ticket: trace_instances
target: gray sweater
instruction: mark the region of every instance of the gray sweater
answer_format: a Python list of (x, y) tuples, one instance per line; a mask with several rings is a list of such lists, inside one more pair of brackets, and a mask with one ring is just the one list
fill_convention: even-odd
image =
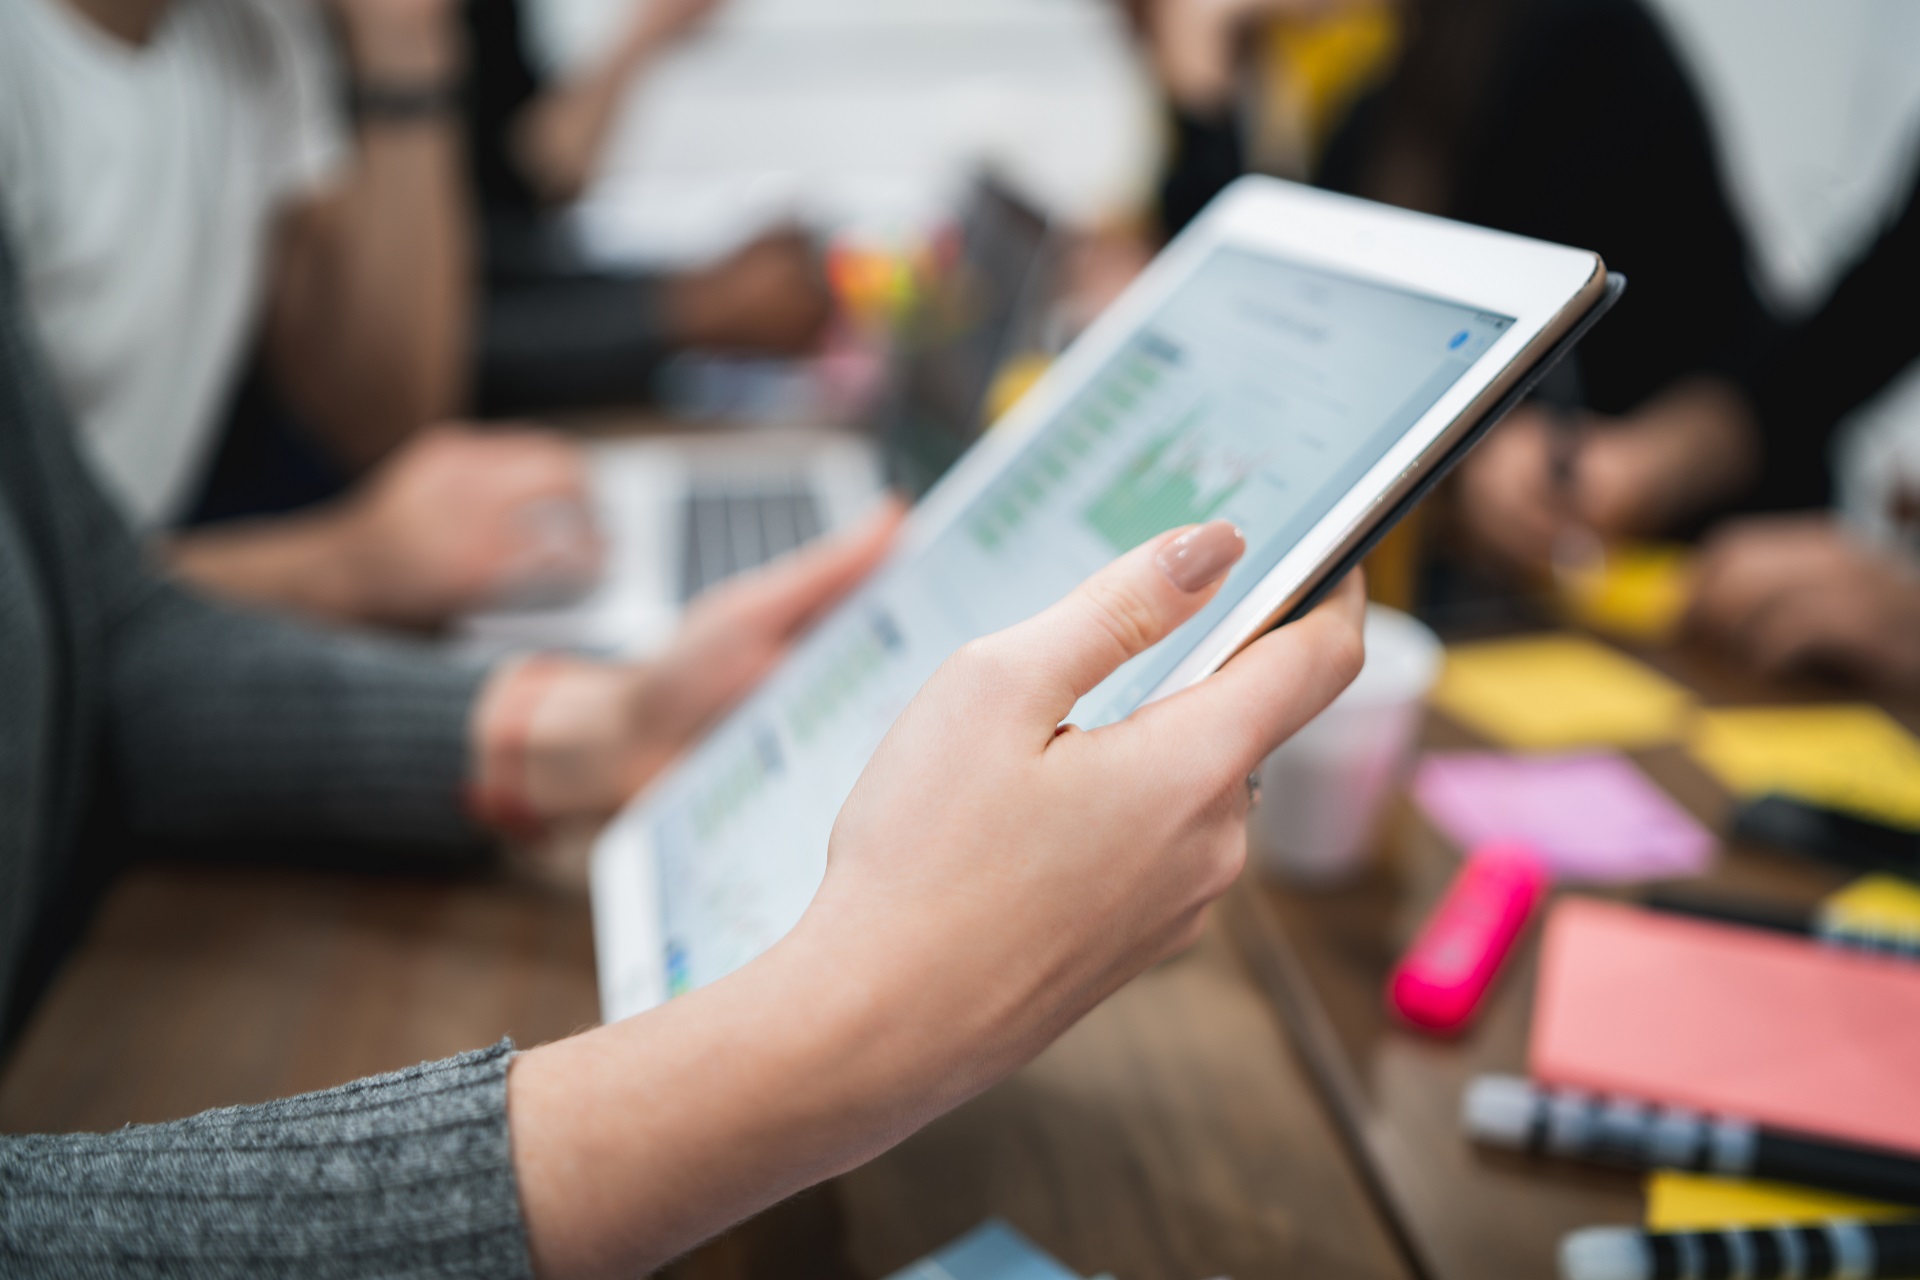
[[(282, 840), (374, 838), (451, 851), (473, 843), (458, 802), (466, 765), (466, 722), (479, 675), (398, 646), (311, 630), (203, 602), (155, 577), (76, 456), (72, 431), (25, 324), (12, 257), (0, 243), (0, 1029), (17, 1023), (22, 984), (55, 903), (71, 885), (85, 835), (103, 823), (170, 840), (246, 839), (265, 850)], [(505, 1125), (505, 1076), (511, 1046), (505, 1045), (310, 1096), (96, 1136), (0, 1137), (0, 1276), (524, 1276), (530, 1271)]]

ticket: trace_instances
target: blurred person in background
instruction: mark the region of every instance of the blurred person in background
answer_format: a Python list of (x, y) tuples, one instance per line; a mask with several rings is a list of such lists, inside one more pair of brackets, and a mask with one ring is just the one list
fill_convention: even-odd
[(1907, 537), (1877, 541), (1833, 518), (1830, 453), (1839, 423), (1920, 357), (1920, 327), (1905, 319), (1920, 275), (1920, 177), (1899, 211), (1811, 317), (1788, 328), (1772, 320), (1749, 281), (1747, 245), (1722, 178), (1713, 134), (1685, 70), (1655, 18), (1634, 0), (1471, 0), (1439, 6), (1411, 0), (1142, 0), (1135, 6), (1180, 121), (1181, 149), (1162, 201), (1174, 228), (1242, 170), (1259, 144), (1243, 123), (1262, 114), (1245, 100), (1259, 74), (1293, 76), (1295, 173), (1337, 189), (1600, 251), (1631, 283), (1618, 309), (1579, 348), (1586, 409), (1522, 406), (1463, 464), (1456, 512), (1480, 558), (1528, 580), (1545, 575), (1568, 528), (1609, 540), (1698, 535), (1727, 512), (1749, 513), (1708, 532), (1692, 587), (1691, 628), (1769, 672), (1822, 668), (1888, 687), (1920, 688), (1920, 493), (1895, 491), (1887, 521)]
[[(460, 405), (471, 347), (471, 237), (457, 122), (462, 47), (449, 0), (339, 0), (323, 10), (300, 0), (11, 0), (0, 8), (0, 221), (19, 246), (28, 312), (45, 343), (89, 460), (135, 527), (158, 536), (174, 569), (207, 588), (260, 604), (360, 622), (423, 625), (511, 590), (527, 575), (587, 576), (599, 552), (584, 512), (581, 467), (571, 447), (543, 436), (513, 433), (483, 440), (450, 429), (416, 441), (417, 429)], [(377, 480), (343, 499), (294, 519), (253, 521), (164, 538), (186, 514), (213, 452), (221, 414), (257, 333), (274, 382), (334, 458), (354, 470), (383, 464)], [(337, 23), (351, 74), (352, 140), (339, 118), (325, 22)]]
[(1841, 422), (1920, 358), (1920, 327), (1910, 319), (1913, 290), (1920, 285), (1920, 179), (1918, 174), (1898, 214), (1849, 268), (1821, 306), (1779, 338), (1744, 351), (1725, 377), (1704, 379), (1617, 421), (1587, 423), (1565, 496), (1551, 495), (1542, 460), (1511, 450), (1511, 529), (1535, 545), (1550, 542), (1563, 522), (1579, 522), (1609, 540), (1673, 536), (1732, 506), (1756, 513), (1714, 528), (1705, 541), (1693, 588), (1691, 619), (1695, 630), (1740, 653), (1766, 672), (1821, 666), (1891, 687), (1920, 688), (1920, 494), (1893, 486), (1884, 522), (1897, 536), (1877, 541), (1831, 514), (1835, 486), (1830, 455)]
[(474, 376), (475, 402), (483, 413), (510, 413), (646, 399), (661, 360), (683, 348), (794, 355), (815, 347), (830, 317), (830, 300), (818, 255), (805, 234), (790, 228), (770, 231), (707, 267), (668, 273), (613, 270), (584, 262), (555, 214), (589, 187), (634, 87), (663, 54), (696, 29), (723, 0), (636, 0), (611, 46), (581, 70), (550, 82), (536, 72), (523, 21), (523, 0), (467, 0), (464, 14), (472, 60), (466, 97), (468, 162), (481, 215), (484, 272)]
[[(1306, 618), (1263, 637), (1202, 684), (1090, 733), (1060, 726), (1081, 694), (1205, 607), (1245, 548), (1238, 530), (1219, 521), (1152, 539), (1032, 620), (962, 649), (927, 684), (881, 744), (834, 825), (824, 883), (793, 932), (739, 972), (630, 1019), (519, 1053), (509, 1043), (304, 1096), (97, 1134), (0, 1135), (0, 1271), (11, 1277), (639, 1276), (770, 1203), (870, 1158), (1025, 1063), (1122, 983), (1198, 938), (1209, 903), (1235, 883), (1245, 858), (1249, 771), (1349, 683), (1361, 666), (1362, 591), (1354, 579)], [(73, 431), (25, 323), (11, 256), (0, 238), (0, 766), (0, 1046), (10, 1040), (84, 921), (87, 898), (136, 836), (267, 859), (317, 839), (462, 860), (485, 819), (514, 826), (609, 816), (767, 672), (809, 621), (854, 587), (886, 552), (899, 512), (726, 583), (691, 609), (677, 644), (643, 666), (538, 657), (483, 673), (390, 640), (341, 635), (212, 604), (154, 576), (77, 455)]]
[[(1576, 353), (1583, 401), (1595, 416), (1651, 412), (1713, 394), (1710, 382), (1771, 335), (1774, 325), (1751, 280), (1745, 235), (1724, 181), (1715, 138), (1690, 77), (1660, 23), (1639, 0), (1141, 0), (1141, 18), (1181, 119), (1184, 144), (1166, 186), (1164, 205), (1171, 230), (1244, 167), (1260, 142), (1242, 122), (1260, 115), (1242, 100), (1260, 80), (1294, 104), (1291, 165), (1317, 185), (1506, 231), (1593, 249), (1630, 280), (1626, 296)], [(1530, 576), (1546, 570), (1553, 545), (1534, 516), (1546, 489), (1549, 431), (1546, 411), (1523, 408), (1463, 464), (1456, 511), (1476, 557)]]

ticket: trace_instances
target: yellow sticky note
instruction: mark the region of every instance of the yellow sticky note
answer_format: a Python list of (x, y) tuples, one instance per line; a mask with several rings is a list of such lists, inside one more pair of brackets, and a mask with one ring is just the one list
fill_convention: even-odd
[(1834, 704), (1813, 706), (1713, 710), (1699, 716), (1690, 745), (1694, 754), (1734, 792), (1749, 796), (1774, 791), (1897, 826), (1920, 829), (1920, 743), (1885, 712), (1866, 704)]
[(1819, 1221), (1839, 1217), (1872, 1220), (1885, 1220), (1920, 1216), (1920, 1210), (1785, 1184), (1662, 1170), (1649, 1174), (1646, 1185), (1646, 1228), (1658, 1231), (1680, 1231), (1736, 1226)]
[(1920, 884), (1894, 876), (1872, 875), (1855, 881), (1844, 889), (1827, 897), (1821, 905), (1821, 920), (1824, 927), (1851, 932), (1882, 935), (1920, 937)]
[(1594, 745), (1633, 748), (1679, 740), (1693, 703), (1685, 690), (1642, 664), (1598, 642), (1578, 636), (1554, 635), (1453, 646), (1433, 696), (1435, 705), (1468, 726), (1505, 745), (1522, 750), (1551, 750)]
[(1677, 631), (1690, 594), (1692, 556), (1685, 547), (1672, 544), (1635, 544), (1609, 547), (1603, 559), (1594, 568), (1571, 571), (1556, 578), (1562, 607), (1574, 621), (1603, 633), (1639, 643), (1656, 643), (1671, 638)]

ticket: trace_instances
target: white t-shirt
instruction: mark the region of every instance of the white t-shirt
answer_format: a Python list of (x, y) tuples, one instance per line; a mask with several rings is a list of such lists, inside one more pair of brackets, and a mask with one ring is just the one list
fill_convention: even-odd
[(341, 159), (346, 137), (334, 107), (324, 32), (306, 0), (175, 0), (146, 47), (129, 46), (99, 29), (61, 0), (0, 0), (0, 215), (24, 278), (29, 310), (98, 472), (134, 524), (148, 529), (178, 517), (199, 480), (260, 311), (265, 255), (275, 214), (287, 200), (324, 182)]

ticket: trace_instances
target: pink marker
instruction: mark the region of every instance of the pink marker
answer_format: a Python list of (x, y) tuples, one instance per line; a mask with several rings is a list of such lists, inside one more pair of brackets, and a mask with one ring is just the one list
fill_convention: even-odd
[(1546, 889), (1548, 877), (1538, 856), (1525, 845), (1506, 843), (1481, 847), (1468, 858), (1413, 944), (1392, 973), (1387, 990), (1389, 1004), (1400, 1017), (1417, 1028), (1441, 1034), (1456, 1034), (1468, 1024)]

